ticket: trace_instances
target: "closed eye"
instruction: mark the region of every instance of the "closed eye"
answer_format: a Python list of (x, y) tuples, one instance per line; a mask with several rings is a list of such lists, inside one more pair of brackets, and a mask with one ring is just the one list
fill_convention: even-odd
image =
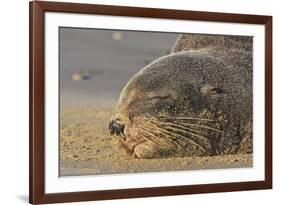
[(171, 96), (169, 93), (168, 95), (156, 96), (151, 97), (147, 100), (161, 100), (171, 98)]
[(225, 93), (224, 90), (223, 90), (219, 88), (212, 88), (210, 93), (213, 94), (224, 94)]

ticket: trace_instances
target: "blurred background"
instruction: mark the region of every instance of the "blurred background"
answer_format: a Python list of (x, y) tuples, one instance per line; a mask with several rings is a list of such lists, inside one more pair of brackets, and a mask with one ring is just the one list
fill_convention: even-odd
[(154, 60), (168, 53), (177, 38), (177, 34), (169, 33), (144, 32), (88, 29), (78, 28), (69, 28), (61, 27), (59, 31), (60, 65), (60, 91), (61, 105), (91, 105), (114, 106), (122, 89), (129, 79), (142, 68)]

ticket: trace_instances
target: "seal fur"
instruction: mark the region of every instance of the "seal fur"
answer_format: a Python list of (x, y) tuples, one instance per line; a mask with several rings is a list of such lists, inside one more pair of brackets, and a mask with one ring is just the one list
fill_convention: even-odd
[(132, 77), (123, 89), (120, 95), (115, 114), (111, 119), (110, 132), (113, 125), (123, 127), (122, 134), (118, 134), (122, 146), (132, 155), (139, 158), (153, 158), (195, 156), (205, 156), (225, 154), (252, 153), (252, 53), (252, 37), (238, 36), (191, 35), (185, 34), (179, 36), (169, 55), (164, 56), (149, 64)]

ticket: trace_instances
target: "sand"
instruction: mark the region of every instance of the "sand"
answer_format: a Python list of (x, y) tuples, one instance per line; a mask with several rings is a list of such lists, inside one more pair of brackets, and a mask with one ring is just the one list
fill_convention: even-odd
[(118, 147), (118, 138), (109, 135), (107, 130), (109, 120), (113, 113), (113, 109), (109, 107), (71, 106), (62, 106), (60, 110), (60, 176), (88, 175), (101, 174), (114, 174), (127, 173), (150, 172), (172, 171), (189, 170), (219, 169), (226, 168), (244, 168), (253, 166), (252, 155), (226, 155), (207, 157), (191, 157), (177, 158), (155, 159), (136, 159), (130, 156), (123, 150)]

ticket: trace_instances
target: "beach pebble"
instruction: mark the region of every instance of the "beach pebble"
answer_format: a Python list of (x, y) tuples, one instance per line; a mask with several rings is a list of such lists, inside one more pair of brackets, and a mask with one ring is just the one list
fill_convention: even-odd
[(77, 81), (83, 80), (82, 79), (82, 75), (78, 73), (74, 73), (72, 76), (72, 80)]
[(123, 34), (120, 32), (113, 32), (112, 35), (112, 39), (115, 40), (122, 40), (123, 38)]
[(74, 73), (72, 76), (72, 80), (76, 81), (87, 80), (91, 79), (91, 76), (89, 72), (82, 72), (84, 73), (81, 72), (79, 73)]

